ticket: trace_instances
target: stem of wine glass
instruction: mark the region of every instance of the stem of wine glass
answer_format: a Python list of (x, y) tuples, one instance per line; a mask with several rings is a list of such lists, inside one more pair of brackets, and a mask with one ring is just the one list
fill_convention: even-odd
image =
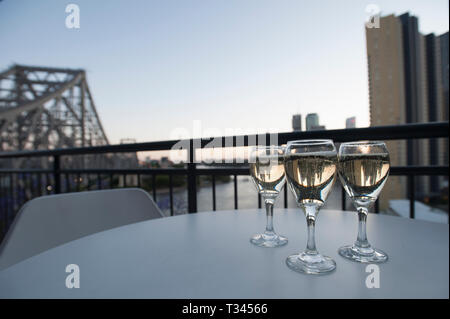
[(304, 207), (306, 218), (307, 223), (308, 235), (306, 253), (312, 255), (318, 254), (316, 247), (315, 238), (315, 221), (317, 213), (318, 210), (317, 205), (305, 205)]
[(358, 210), (358, 221), (359, 219), (358, 226), (358, 232), (357, 239), (355, 243), (356, 247), (366, 248), (370, 247), (370, 245), (367, 239), (366, 230), (366, 222), (368, 213), (368, 209), (365, 207), (358, 207), (357, 212)]
[(274, 200), (272, 199), (266, 198), (264, 199), (265, 203), (266, 213), (267, 218), (266, 229), (266, 233), (272, 233), (274, 232), (273, 227), (273, 214)]

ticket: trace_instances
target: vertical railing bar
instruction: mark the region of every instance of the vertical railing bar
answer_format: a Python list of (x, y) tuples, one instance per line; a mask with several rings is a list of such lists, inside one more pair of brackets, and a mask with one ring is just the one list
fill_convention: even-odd
[[(49, 191), (48, 190), (48, 175), (49, 174), (45, 173), (42, 175), (43, 179), (43, 187), (44, 195), (48, 195)], [(20, 178), (18, 178), (18, 184), (19, 188), (21, 187), (20, 182)]]
[(284, 188), (284, 208), (287, 209), (288, 207), (288, 197), (287, 186), (285, 183)]
[(237, 179), (237, 175), (234, 175), (234, 209), (237, 210), (238, 208), (238, 190)]
[(70, 181), (70, 175), (67, 173), (63, 174), (65, 175), (65, 179), (66, 191), (67, 193), (71, 192)]
[[(6, 181), (7, 183), (6, 177), (7, 177), (5, 173), (2, 178), (3, 182), (2, 185), (4, 200), (4, 208), (3, 210), (6, 215), (9, 216), (8, 212), (9, 210), (8, 195), (8, 191), (6, 188)], [(7, 218), (8, 220), (8, 217)]]
[(341, 207), (344, 212), (346, 209), (346, 192), (343, 186), (341, 184)]
[(85, 174), (85, 178), (87, 179), (82, 179), (87, 182), (87, 185), (86, 190), (89, 191), (91, 190), (90, 176), (92, 175), (89, 174)]
[(216, 211), (216, 178), (214, 174), (212, 176), (212, 199), (213, 207), (213, 211)]
[(415, 179), (413, 175), (408, 175), (408, 186), (409, 190), (408, 190), (410, 202), (410, 218), (413, 219), (415, 218)]
[(138, 188), (141, 188), (141, 174), (137, 174)]
[(7, 206), (8, 208), (7, 201), (7, 196), (5, 179), (6, 175), (4, 174), (0, 174), (0, 198), (2, 203), (1, 204), (0, 210), (3, 212), (6, 217), (5, 227), (5, 231), (6, 233), (8, 221)]
[(13, 174), (10, 174), (10, 188), (11, 198), (10, 196), (11, 202), (11, 210), (10, 214), (7, 215), (9, 216), (13, 216), (14, 214), (15, 207), (14, 190), (14, 178)]
[[(6, 210), (4, 207), (4, 201), (2, 200), (1, 202), (0, 211), (4, 213), (3, 219), (4, 221), (3, 230), (3, 234), (5, 234), (7, 230), (8, 216), (8, 214), (6, 214)], [(4, 194), (3, 179), (3, 174), (0, 174), (0, 193), (1, 199), (5, 198)]]
[(4, 175), (2, 174), (0, 174), (0, 213), (1, 211), (4, 215), (3, 220), (4, 218), (4, 223), (3, 234), (5, 234), (7, 230), (8, 226), (7, 228), (8, 219), (7, 217), (8, 215), (6, 212), (6, 202), (5, 200), (7, 195), (5, 194), (4, 185)]
[(113, 187), (113, 175), (111, 172), (109, 175), (110, 184), (109, 182), (109, 189), (112, 189)]
[(46, 175), (46, 194), (49, 195), (51, 190), (50, 191), (49, 186), (51, 187), (50, 183), (51, 183), (50, 179), (49, 175), (50, 176), (47, 172)]
[(258, 193), (258, 208), (261, 209), (262, 207), (262, 200), (261, 195), (262, 194)]
[(188, 213), (193, 213), (197, 212), (197, 183), (196, 166), (195, 159), (196, 145), (194, 149), (194, 141), (192, 138), (190, 141), (188, 156), (187, 172), (187, 176), (188, 182), (187, 180), (188, 202)]
[(33, 198), (39, 196), (38, 193), (38, 184), (37, 186), (38, 182), (37, 179), (38, 173), (34, 174), (31, 174), (31, 178), (33, 191), (32, 194), (33, 194)]
[(8, 212), (9, 208), (8, 199), (8, 191), (6, 188), (6, 181), (7, 183), (6, 176), (7, 178), (6, 174), (2, 174), (2, 189), (4, 205), (3, 206), (3, 211), (6, 216), (9, 216)]
[[(7, 188), (9, 189), (5, 189), (6, 196), (6, 204), (7, 208), (6, 209), (5, 214), (9, 216), (11, 215), (10, 212), (12, 205), (11, 196), (12, 198), (12, 193), (10, 193), (11, 188), (10, 187)], [(8, 175), (8, 176), (5, 173), (5, 181), (7, 176), (8, 178), (9, 182), (9, 185), (10, 186), (12, 182), (11, 174)], [(5, 188), (6, 188), (7, 184), (6, 186), (5, 184)]]
[(38, 197), (37, 183), (36, 174), (30, 174), (31, 184), (31, 190), (32, 198)]
[(79, 172), (77, 175), (77, 181), (76, 186), (77, 184), (76, 188), (77, 192), (79, 192), (81, 188), (81, 176)]
[(173, 200), (173, 175), (171, 174), (169, 174), (169, 191), (170, 209), (170, 215), (172, 216), (174, 215)]
[(155, 173), (152, 173), (152, 188), (153, 198), (156, 204), (156, 177)]
[(97, 176), (97, 187), (100, 191), (102, 189), (101, 174), (98, 173)]
[(61, 193), (60, 168), (60, 156), (58, 155), (54, 155), (53, 158), (53, 170), (55, 186), (55, 193), (57, 194)]
[(39, 173), (37, 174), (38, 184), (38, 196), (42, 196), (42, 177), (41, 175), (43, 174)]
[(128, 187), (127, 186), (127, 184), (126, 180), (127, 174), (123, 174), (124, 183), (123, 181), (124, 188)]
[(0, 174), (0, 200), (1, 202), (0, 211), (7, 215), (7, 193), (5, 189), (5, 185), (4, 179), (5, 175), (4, 174)]
[(31, 198), (29, 199), (33, 199), (35, 196), (35, 191), (33, 183), (33, 173), (29, 173), (28, 176), (28, 181)]
[(27, 200), (31, 200), (32, 199), (34, 194), (33, 193), (32, 187), (31, 176), (33, 174), (29, 173), (28, 172), (26, 179), (27, 188), (28, 188), (30, 195), (31, 193), (31, 198), (27, 198)]

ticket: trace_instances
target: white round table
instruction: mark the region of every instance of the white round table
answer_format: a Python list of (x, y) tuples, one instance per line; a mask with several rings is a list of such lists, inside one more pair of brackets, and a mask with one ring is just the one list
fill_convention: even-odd
[[(288, 255), (304, 250), (306, 243), (306, 225), (304, 216), (299, 209), (276, 209), (274, 223), (276, 231), (288, 237), (289, 242), (286, 246), (278, 248), (262, 248), (253, 246), (249, 241), (250, 235), (265, 230), (265, 213), (261, 210), (248, 210), (209, 212), (177, 216), (137, 223), (94, 234), (49, 250), (10, 267), (0, 272), (0, 298), (449, 298), (449, 225), (372, 214), (368, 218), (368, 238), (372, 244), (388, 253), (390, 261), (379, 265), (380, 288), (367, 288), (365, 279), (371, 274), (365, 271), (367, 265), (348, 261), (337, 254), (338, 246), (354, 242), (357, 229), (357, 217), (355, 212), (325, 210), (320, 212), (317, 220), (316, 237), (318, 251), (335, 259), (338, 267), (333, 273), (320, 276), (295, 273), (286, 266), (285, 260)], [(66, 288), (67, 264), (78, 264), (80, 272), (80, 288)]]

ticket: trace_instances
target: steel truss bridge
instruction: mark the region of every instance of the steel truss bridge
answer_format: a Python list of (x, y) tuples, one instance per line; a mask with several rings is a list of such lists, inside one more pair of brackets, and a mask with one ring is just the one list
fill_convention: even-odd
[[(109, 142), (96, 109), (94, 101), (86, 79), (86, 72), (81, 69), (54, 68), (35, 66), (14, 65), (7, 70), (0, 73), (0, 152), (27, 150), (41, 150), (109, 145)], [(112, 168), (116, 166), (123, 166), (123, 159), (116, 156), (96, 155), (89, 158), (84, 157), (77, 159), (65, 158), (66, 165), (69, 161), (72, 167), (86, 168), (90, 166), (99, 166)], [(32, 161), (18, 161), (6, 163), (6, 166), (19, 167), (45, 167), (46, 158)], [(138, 163), (135, 155), (131, 157), (131, 161)], [(0, 165), (5, 166), (5, 162)]]
[(86, 80), (85, 70), (39, 67), (15, 65), (0, 74), (0, 151), (32, 149), (40, 149), (105, 145), (109, 143), (96, 110), (94, 102)]

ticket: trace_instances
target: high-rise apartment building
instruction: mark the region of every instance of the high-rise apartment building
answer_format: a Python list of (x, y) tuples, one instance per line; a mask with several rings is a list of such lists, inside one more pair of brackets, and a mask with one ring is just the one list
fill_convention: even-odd
[[(448, 121), (448, 113), (449, 109), (448, 98), (448, 32), (438, 37), (433, 34), (426, 35), (427, 67), (427, 77), (428, 103), (429, 107), (428, 111), (429, 121)], [(430, 165), (448, 165), (448, 140), (442, 139), (430, 139)], [(441, 187), (444, 177), (440, 176), (432, 176), (430, 179), (430, 193), (435, 194), (440, 192)]]
[[(402, 25), (399, 19), (393, 15), (380, 18), (380, 28), (366, 28), (366, 35), (368, 70), (370, 116), (370, 126), (395, 125), (406, 123), (406, 104), (404, 91), (405, 89), (404, 63), (402, 33)], [(406, 194), (406, 178), (390, 178), (386, 184), (380, 197), (380, 209), (388, 209), (389, 199), (400, 198), (405, 198)], [(407, 165), (406, 158), (406, 145), (405, 141), (388, 141), (386, 142), (390, 155), (391, 166)]]
[(294, 114), (292, 118), (292, 125), (293, 131), (301, 131), (302, 129), (302, 118), (301, 114)]
[[(432, 34), (424, 36), (419, 31), (417, 18), (406, 13), (399, 16), (390, 15), (380, 18), (380, 28), (366, 28), (369, 87), (370, 119), (371, 126), (437, 121), (445, 120), (445, 111), (442, 84), (442, 47), (439, 42), (446, 36), (436, 37)], [(387, 144), (390, 154), (392, 166), (403, 165), (428, 165), (444, 161), (444, 144), (433, 140), (414, 140), (412, 141), (388, 141)], [(381, 207), (387, 209), (389, 199), (406, 197), (406, 181), (404, 177), (396, 177), (390, 179), (386, 185), (381, 198)], [(439, 188), (439, 182), (428, 177), (417, 177), (415, 192), (418, 198), (426, 196)]]
[(306, 117), (306, 130), (309, 131), (313, 129), (313, 127), (315, 127), (319, 126), (319, 117), (317, 113), (308, 113)]

